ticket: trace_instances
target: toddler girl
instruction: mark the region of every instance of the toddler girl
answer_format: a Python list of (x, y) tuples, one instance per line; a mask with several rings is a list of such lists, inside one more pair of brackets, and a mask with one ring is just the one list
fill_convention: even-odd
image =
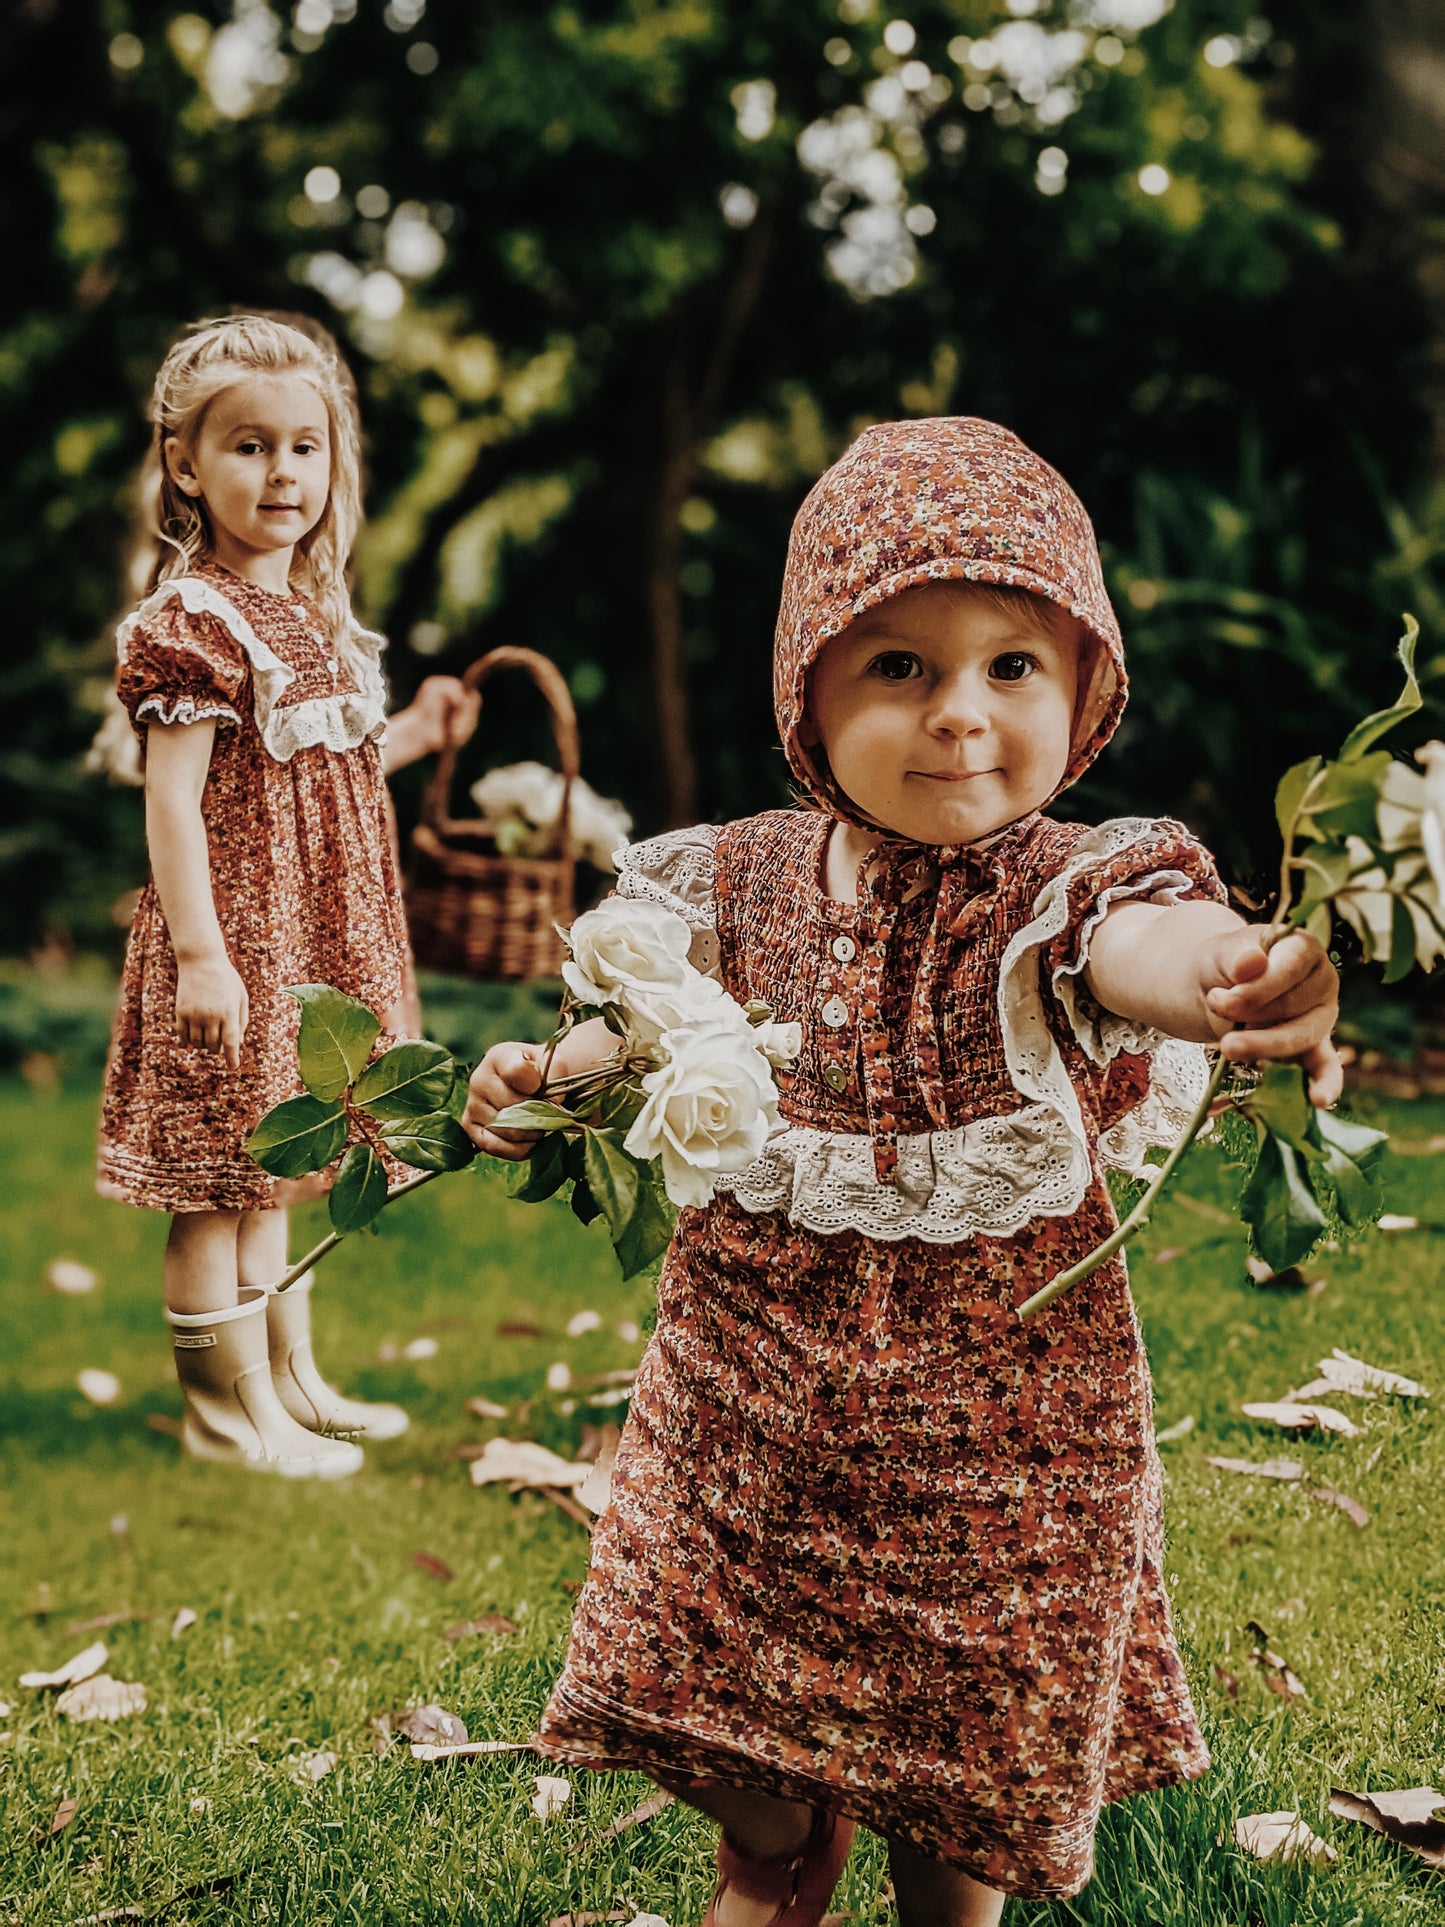
[[(813, 488), (793, 528), (776, 639), (775, 692), (781, 740), (808, 807), (663, 836), (620, 853), (619, 894), (670, 906), (694, 929), (694, 960), (805, 1033), (780, 1103), (784, 1130), (708, 1207), (681, 1215), (565, 1665), (539, 1728), (549, 1754), (588, 1767), (642, 1769), (724, 1823), (710, 1927), (817, 1927), (859, 1820), (887, 1836), (901, 1921), (989, 1927), (1006, 1896), (1070, 1896), (1087, 1881), (1102, 1803), (1201, 1774), (1207, 1763), (1162, 1588), (1161, 1484), (1146, 1363), (1121, 1257), (1027, 1324), (1014, 1308), (1115, 1225), (1103, 1167), (1137, 1169), (1149, 1144), (1172, 1136), (1204, 1087), (1206, 1041), (1235, 1056), (1300, 1058), (1318, 1104), (1338, 1095), (1334, 973), (1318, 943), (1294, 934), (1269, 951), (1227, 906), (1210, 857), (1178, 823), (1127, 817), (1092, 828), (1042, 814), (1105, 746), (1125, 704), (1125, 663), (1089, 520), (1063, 480), (1005, 429), (976, 419), (940, 419), (872, 427)], [(493, 1049), (473, 1077), (469, 1124), (482, 1149), (519, 1157), (526, 1143), (486, 1129), (500, 1106), (538, 1087), (538, 1052), (518, 1044)], [(614, 1040), (585, 1025), (557, 1051), (559, 1074), (606, 1054)]]
[[(311, 1352), (306, 1281), (279, 1298), (267, 1290), (286, 1269), (285, 1189), (248, 1158), (243, 1143), (262, 1113), (295, 1090), (296, 1006), (281, 986), (322, 981), (364, 1001), (393, 1029), (407, 991), (405, 931), (388, 825), (381, 742), (385, 729), (380, 637), (360, 629), (350, 607), (344, 573), (361, 514), (357, 416), (340, 360), (329, 345), (275, 319), (253, 315), (202, 324), (172, 349), (157, 378), (153, 408), (163, 547), (144, 602), (119, 628), (118, 693), (142, 741), (152, 875), (132, 925), (102, 1113), (99, 1178), (106, 1194), (173, 1214), (165, 1259), (165, 1301), (186, 1404), (181, 1441), (190, 1454), (300, 1477), (345, 1475), (361, 1464), (360, 1447), (331, 1433), (392, 1436), (407, 1424), (401, 1408), (343, 1399), (319, 1377)], [(442, 691), (414, 716), (411, 734), (439, 727)]]

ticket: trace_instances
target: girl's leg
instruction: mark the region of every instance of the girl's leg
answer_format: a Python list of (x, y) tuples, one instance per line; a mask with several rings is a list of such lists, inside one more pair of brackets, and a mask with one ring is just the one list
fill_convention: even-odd
[(1006, 1896), (987, 1887), (958, 1870), (926, 1856), (901, 1841), (890, 1839), (887, 1844), (900, 1927), (998, 1927)]
[(197, 1211), (173, 1215), (163, 1263), (164, 1302), (168, 1310), (185, 1315), (232, 1309), (238, 1300), (238, 1230), (241, 1214), (234, 1211)]
[[(798, 1853), (810, 1839), (816, 1814), (810, 1806), (703, 1780), (672, 1779), (654, 1775), (665, 1789), (720, 1823), (729, 1842), (748, 1861), (765, 1861)], [(721, 1892), (714, 1901), (708, 1917), (718, 1927), (770, 1927), (778, 1916), (779, 1899), (758, 1900), (745, 1895), (727, 1881), (720, 1881)]]
[(240, 1214), (237, 1243), (237, 1269), (240, 1284), (268, 1290), (285, 1275), (287, 1269), (288, 1233), (288, 1212), (283, 1208), (266, 1210), (251, 1210)]

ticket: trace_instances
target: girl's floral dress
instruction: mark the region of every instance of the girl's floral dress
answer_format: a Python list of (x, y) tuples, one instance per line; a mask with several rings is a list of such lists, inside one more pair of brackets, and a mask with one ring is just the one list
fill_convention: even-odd
[(563, 1670), (539, 1728), (544, 1751), (575, 1764), (718, 1780), (837, 1810), (1007, 1893), (1036, 1898), (1073, 1894), (1087, 1881), (1102, 1803), (1201, 1774), (1209, 1764), (1170, 1623), (1148, 1367), (1121, 1257), (1028, 1324), (1014, 1308), (1113, 1228), (1105, 1165), (1138, 1171), (1148, 1146), (1176, 1135), (1208, 1077), (1204, 1052), (1100, 1012), (1084, 988), (1090, 934), (1116, 901), (1167, 903), (1222, 895), (1210, 858), (1179, 824), (1132, 817), (1090, 828), (1035, 814), (972, 847), (932, 848), (884, 839), (855, 906), (824, 895), (827, 838), (849, 805), (798, 738), (809, 664), (849, 615), (917, 582), (953, 576), (1026, 587), (1064, 603), (1085, 626), (1071, 781), (1105, 742), (1123, 705), (1124, 667), (1086, 516), (1060, 479), (1004, 429), (964, 420), (886, 425), (868, 432), (816, 488), (795, 524), (777, 642), (778, 716), (793, 773), (816, 805), (668, 835), (621, 853), (619, 894), (671, 906), (694, 929), (693, 960), (804, 1029), (803, 1051), (780, 1097), (784, 1130), (710, 1205), (681, 1215)]
[(267, 1207), (275, 1202), (275, 1183), (244, 1153), (244, 1141), (262, 1114), (298, 1090), (294, 1042), (299, 1010), (282, 986), (325, 982), (367, 1003), (383, 1021), (401, 996), (406, 945), (379, 745), (385, 726), (379, 638), (356, 629), (339, 649), (308, 598), (265, 590), (213, 564), (164, 583), (120, 628), (117, 689), (136, 726), (213, 719), (218, 727), (202, 802), (216, 911), (231, 960), (247, 987), (250, 1015), (238, 1074), (220, 1054), (182, 1045), (175, 1036), (176, 962), (153, 879), (143, 891), (131, 930), (103, 1102), (98, 1172), (101, 1191), (129, 1203), (172, 1212)]

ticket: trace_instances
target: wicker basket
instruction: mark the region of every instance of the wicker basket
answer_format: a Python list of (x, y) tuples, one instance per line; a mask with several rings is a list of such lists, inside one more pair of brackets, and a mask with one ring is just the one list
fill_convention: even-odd
[(517, 667), (530, 675), (549, 703), (559, 766), (564, 779), (562, 806), (549, 853), (532, 859), (499, 853), (493, 826), (483, 818), (456, 819), (448, 815), (457, 754), (450, 746), (442, 751), (424, 797), (421, 818), (413, 834), (405, 896), (414, 954), (419, 965), (490, 981), (521, 981), (558, 975), (565, 951), (553, 925), (570, 923), (574, 913), (574, 861), (570, 824), (571, 789), (580, 769), (579, 740), (574, 708), (563, 676), (546, 657), (521, 647), (499, 647), (472, 664), (462, 681), (477, 690), (495, 671)]

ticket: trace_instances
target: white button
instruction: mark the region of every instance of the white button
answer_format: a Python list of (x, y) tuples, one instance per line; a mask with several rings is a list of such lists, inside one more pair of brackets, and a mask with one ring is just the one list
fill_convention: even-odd
[(823, 1072), (824, 1081), (835, 1093), (840, 1094), (847, 1088), (849, 1081), (849, 1073), (842, 1065), (828, 1065)]
[(327, 659), (327, 667), (330, 673), (337, 674), (339, 667), (339, 659), (333, 656)]
[(839, 997), (832, 997), (824, 1004), (820, 1013), (824, 1023), (831, 1028), (837, 1029), (843, 1027), (848, 1021), (848, 1010), (846, 1004)]
[(857, 953), (856, 946), (852, 938), (846, 935), (840, 935), (833, 940), (831, 947), (832, 953), (837, 960), (846, 964), (854, 960)]

